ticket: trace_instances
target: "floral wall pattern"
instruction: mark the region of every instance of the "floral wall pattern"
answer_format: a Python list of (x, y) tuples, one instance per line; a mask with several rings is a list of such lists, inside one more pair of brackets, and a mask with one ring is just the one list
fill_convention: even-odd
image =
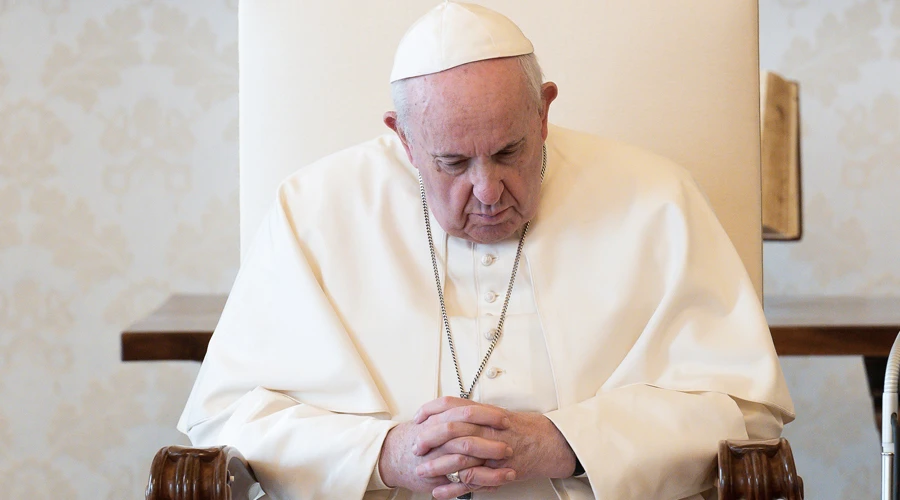
[[(900, 259), (896, 258), (900, 235), (900, 198), (895, 194), (900, 181), (900, 3), (880, 0), (760, 0), (761, 65), (800, 82), (801, 96), (804, 237), (796, 243), (768, 243), (764, 245), (765, 293), (785, 295), (900, 295)], [(785, 434), (792, 442), (798, 467), (806, 482), (808, 498), (823, 499), (878, 498), (880, 490), (880, 438), (874, 426), (864, 369), (859, 358), (782, 358), (798, 414), (797, 422), (788, 426)]]
[(192, 2), (133, 0), (0, 0), (0, 402), (0, 490), (10, 498), (119, 500), (142, 498), (150, 459), (162, 444), (187, 442), (174, 428), (198, 367), (190, 363), (121, 363), (118, 332), (174, 292), (226, 292), (235, 276), (239, 258), (237, 199), (237, 6), (235, 1), (207, 0)]
[[(150, 458), (161, 445), (186, 441), (173, 429), (198, 367), (189, 363), (120, 363), (118, 332), (174, 292), (227, 292), (239, 261), (237, 189), (237, 0), (0, 0), (0, 450), (0, 489), (12, 498), (117, 500), (142, 498)], [(900, 294), (900, 259), (894, 258), (899, 237), (894, 226), (900, 202), (893, 192), (900, 175), (900, 4), (883, 0), (761, 0), (761, 65), (802, 83), (805, 236), (801, 242), (765, 245), (766, 292), (781, 294)], [(875, 498), (879, 488), (878, 450), (861, 363), (854, 359), (783, 359), (801, 419), (787, 429), (811, 499)]]

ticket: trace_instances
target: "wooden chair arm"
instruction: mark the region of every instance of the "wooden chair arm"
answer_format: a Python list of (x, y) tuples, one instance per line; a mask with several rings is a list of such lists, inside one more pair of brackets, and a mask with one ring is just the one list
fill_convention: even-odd
[(146, 500), (250, 500), (251, 489), (257, 481), (249, 465), (236, 449), (226, 446), (210, 448), (190, 448), (178, 446), (163, 447), (157, 454), (152, 461), (149, 481), (145, 496)]
[(723, 441), (719, 442), (718, 463), (718, 492), (719, 500), (772, 500), (776, 499), (795, 500), (802, 500), (804, 496), (803, 480), (797, 474), (791, 448), (787, 439), (778, 439), (755, 441)]
[[(177, 446), (161, 448), (153, 460), (145, 500), (249, 500), (250, 489), (256, 482), (252, 469), (236, 449), (225, 446), (210, 448), (189, 448)], [(719, 500), (803, 500), (803, 481), (797, 474), (790, 446), (785, 438), (762, 441), (720, 441), (718, 456), (718, 480), (717, 484)]]

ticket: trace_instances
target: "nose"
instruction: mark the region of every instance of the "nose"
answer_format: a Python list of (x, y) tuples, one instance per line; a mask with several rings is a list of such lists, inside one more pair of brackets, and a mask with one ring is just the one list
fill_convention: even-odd
[(501, 178), (492, 166), (479, 165), (475, 168), (472, 181), (473, 189), (473, 194), (483, 205), (492, 206), (499, 202), (504, 189), (504, 185)]

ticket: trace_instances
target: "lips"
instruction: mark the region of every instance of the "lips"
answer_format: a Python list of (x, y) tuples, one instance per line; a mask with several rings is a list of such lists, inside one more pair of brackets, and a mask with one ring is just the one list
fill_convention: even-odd
[(493, 215), (481, 214), (469, 214), (483, 224), (491, 225), (492, 224), (497, 224), (501, 222), (507, 212), (511, 208), (508, 207)]

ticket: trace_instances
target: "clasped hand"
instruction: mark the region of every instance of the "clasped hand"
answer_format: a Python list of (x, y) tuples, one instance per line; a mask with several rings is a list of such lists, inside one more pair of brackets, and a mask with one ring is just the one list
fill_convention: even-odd
[[(552, 478), (570, 476), (575, 466), (575, 456), (565, 439), (550, 420), (538, 413), (512, 412), (502, 408), (453, 397), (443, 397), (422, 405), (412, 420), (398, 425), (388, 433), (381, 453), (380, 468), (383, 481), (390, 487), (401, 487), (417, 492), (430, 492), (436, 499), (451, 499), (471, 491), (495, 489), (512, 481), (541, 477)], [(461, 483), (451, 483), (445, 475), (459, 472)]]

